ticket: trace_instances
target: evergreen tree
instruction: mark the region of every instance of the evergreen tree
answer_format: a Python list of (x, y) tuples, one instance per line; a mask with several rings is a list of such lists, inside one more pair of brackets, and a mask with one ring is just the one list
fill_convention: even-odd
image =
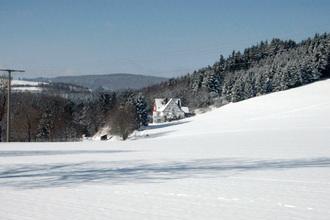
[(142, 126), (147, 126), (148, 124), (148, 119), (147, 104), (144, 97), (140, 93), (135, 103), (136, 109), (137, 122), (140, 128)]
[(209, 92), (212, 93), (219, 94), (220, 90), (220, 80), (218, 75), (213, 71), (209, 71), (208, 73), (207, 82), (207, 87)]
[(54, 116), (51, 110), (50, 109), (46, 109), (42, 114), (41, 118), (39, 122), (38, 129), (37, 138), (40, 140), (50, 140), (51, 138), (51, 133), (54, 127)]

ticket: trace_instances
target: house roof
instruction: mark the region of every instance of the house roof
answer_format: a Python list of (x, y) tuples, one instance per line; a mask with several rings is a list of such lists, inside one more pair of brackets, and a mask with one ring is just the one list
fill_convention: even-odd
[(185, 113), (190, 113), (189, 110), (189, 108), (187, 107), (181, 107), (181, 110)]
[(160, 112), (164, 111), (169, 104), (173, 101), (181, 100), (178, 98), (174, 98), (168, 99), (170, 100), (166, 103), (164, 103), (165, 99), (160, 98), (156, 98), (158, 99), (155, 99), (155, 102), (154, 111), (160, 111)]
[(164, 104), (163, 104), (165, 99), (164, 99), (159, 98), (155, 99), (154, 107), (154, 111), (163, 111), (164, 107), (166, 103)]

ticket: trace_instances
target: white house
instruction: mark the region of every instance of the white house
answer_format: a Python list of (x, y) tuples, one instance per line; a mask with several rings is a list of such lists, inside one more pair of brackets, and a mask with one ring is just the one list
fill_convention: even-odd
[(163, 99), (157, 98), (159, 99), (155, 99), (153, 110), (153, 122), (156, 123), (180, 119), (184, 118), (188, 113), (189, 115), (189, 108), (187, 107), (182, 107), (181, 105), (181, 101), (179, 98)]

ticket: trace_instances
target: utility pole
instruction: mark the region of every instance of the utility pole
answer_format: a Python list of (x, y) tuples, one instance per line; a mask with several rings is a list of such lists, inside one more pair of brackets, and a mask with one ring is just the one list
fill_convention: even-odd
[(6, 137), (6, 141), (9, 142), (10, 142), (10, 127), (11, 121), (10, 114), (11, 108), (10, 110), (11, 105), (10, 101), (11, 95), (11, 73), (16, 72), (26, 72), (23, 70), (5, 69), (0, 69), (0, 71), (3, 71), (8, 72), (8, 76), (7, 99), (7, 124)]

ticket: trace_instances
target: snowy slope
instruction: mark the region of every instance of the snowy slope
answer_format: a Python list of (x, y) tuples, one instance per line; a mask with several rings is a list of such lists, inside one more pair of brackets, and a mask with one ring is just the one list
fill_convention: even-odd
[(38, 85), (43, 83), (39, 82), (30, 81), (22, 80), (12, 80), (12, 85), (17, 85), (32, 86), (38, 86)]
[(43, 89), (40, 86), (43, 84), (48, 84), (43, 82), (38, 82), (22, 80), (12, 80), (12, 87), (14, 91), (26, 91), (35, 92), (39, 92)]
[(123, 142), (113, 139), (107, 142), (88, 141), (80, 143), (37, 143), (25, 144), (13, 143), (0, 145), (0, 219), (258, 219), (329, 219), (330, 213), (330, 98), (330, 79), (295, 89), (271, 94), (228, 105), (210, 112), (177, 122), (150, 126), (147, 130), (138, 132), (128, 141)]

